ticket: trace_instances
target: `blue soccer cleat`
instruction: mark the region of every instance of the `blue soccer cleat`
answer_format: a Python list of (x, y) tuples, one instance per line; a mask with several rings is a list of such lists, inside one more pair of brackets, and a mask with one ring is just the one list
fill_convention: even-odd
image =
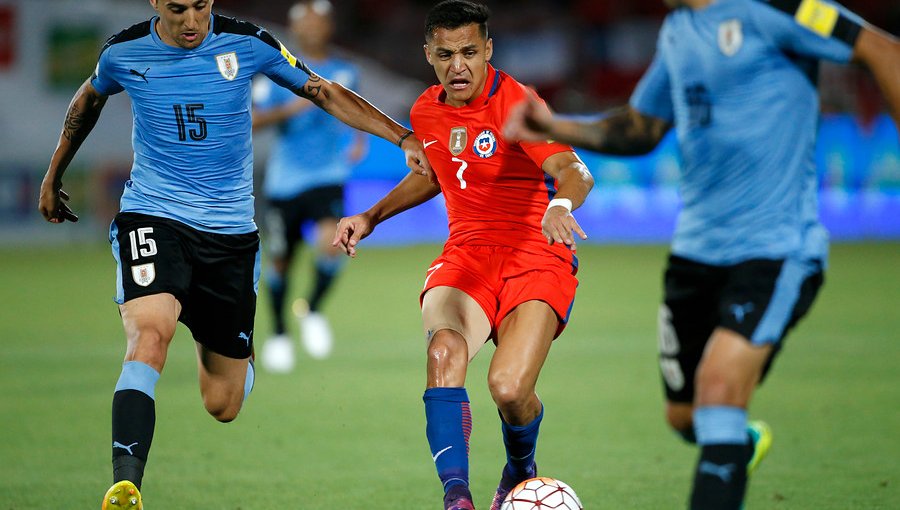
[(527, 469), (525, 478), (518, 478), (510, 476), (508, 469), (508, 465), (504, 467), (498, 487), (493, 498), (490, 510), (500, 510), (502, 505), (510, 491), (523, 481), (537, 476), (537, 468), (536, 464), (532, 464), (531, 468)]
[(467, 486), (457, 485), (450, 488), (450, 490), (444, 495), (444, 510), (475, 510), (471, 494)]

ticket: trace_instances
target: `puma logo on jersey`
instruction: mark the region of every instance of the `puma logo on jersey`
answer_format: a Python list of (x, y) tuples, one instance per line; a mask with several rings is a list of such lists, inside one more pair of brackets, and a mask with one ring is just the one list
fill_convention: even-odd
[(148, 68), (142, 73), (141, 73), (134, 69), (130, 69), (130, 74), (134, 75), (139, 77), (145, 81), (145, 83), (149, 83), (146, 77), (146, 75), (149, 71), (150, 68)]

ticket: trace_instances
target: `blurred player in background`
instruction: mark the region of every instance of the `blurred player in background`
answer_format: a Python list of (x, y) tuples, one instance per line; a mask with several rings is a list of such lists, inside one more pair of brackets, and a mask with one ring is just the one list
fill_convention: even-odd
[(411, 110), (412, 127), (423, 141), (438, 180), (436, 184), (412, 173), (367, 212), (341, 220), (334, 242), (354, 257), (356, 244), (380, 222), (443, 193), (448, 211), (450, 234), (442, 253), (428, 268), (421, 297), (423, 323), (427, 341), (427, 387), (424, 396), (428, 443), (444, 490), (444, 509), (471, 510), (473, 506), (468, 477), (468, 441), (473, 423), (465, 383), (468, 364), (490, 338), (496, 343), (488, 374), (489, 389), (499, 411), (507, 459), (491, 508), (497, 510), (511, 487), (536, 474), (535, 449), (544, 408), (534, 389), (552, 342), (564, 330), (575, 295), (577, 263), (573, 231), (586, 238), (570, 211), (581, 205), (594, 184), (591, 175), (570, 146), (554, 143), (509, 143), (499, 136), (510, 106), (527, 96), (527, 88), (489, 64), (493, 48), (487, 32), (488, 8), (466, 0), (447, 0), (430, 9), (425, 26), (425, 55), (441, 83), (424, 91)]
[(740, 509), (748, 476), (770, 447), (771, 433), (763, 422), (747, 422), (747, 408), (755, 387), (765, 376), (788, 331), (808, 312), (822, 284), (828, 249), (827, 233), (818, 220), (816, 170), (813, 157), (818, 117), (817, 69), (820, 60), (863, 63), (870, 69), (888, 101), (894, 120), (900, 124), (900, 46), (895, 39), (834, 4), (819, 0), (667, 0), (673, 9), (660, 31), (656, 58), (631, 97), (630, 104), (591, 124), (552, 117), (535, 99), (518, 106), (504, 131), (510, 139), (535, 141), (549, 138), (605, 153), (627, 155), (650, 152), (674, 124), (683, 159), (680, 191), (682, 202), (665, 277), (665, 298), (659, 314), (660, 363), (667, 399), (666, 419), (686, 440), (701, 445), (690, 505), (693, 509)]
[[(261, 360), (264, 368), (277, 372), (288, 372), (294, 367), (294, 343), (286, 333), (285, 314), (290, 268), (297, 245), (303, 241), (301, 227), (309, 221), (316, 224), (315, 254), (315, 280), (305, 305), (300, 299), (294, 308), (301, 320), (301, 341), (309, 355), (317, 359), (328, 357), (332, 348), (332, 334), (328, 322), (319, 311), (323, 298), (331, 287), (343, 262), (340, 251), (331, 245), (334, 226), (343, 214), (343, 185), (351, 173), (352, 165), (362, 158), (366, 149), (366, 140), (362, 132), (356, 131), (288, 90), (274, 85), (271, 80), (261, 77), (254, 85), (253, 127), (278, 126), (278, 136), (266, 166), (263, 191), (268, 203), (268, 212), (264, 215), (265, 243), (270, 254), (270, 266), (266, 273), (274, 322), (274, 336), (263, 345)], [(330, 42), (334, 29), (331, 3), (327, 0), (307, 0), (295, 4), (289, 11), (290, 30), (306, 63), (331, 80), (351, 89), (357, 86), (358, 71), (352, 64), (333, 55)]]
[(62, 175), (95, 124), (109, 95), (125, 91), (130, 95), (134, 117), (134, 163), (109, 237), (117, 264), (117, 300), (127, 339), (125, 361), (115, 390), (112, 407), (113, 486), (105, 494), (101, 508), (143, 508), (139, 492), (155, 426), (155, 390), (178, 320), (188, 326), (196, 342), (200, 388), (206, 410), (222, 423), (234, 420), (253, 385), (252, 343), (259, 261), (259, 240), (253, 217), (250, 93), (252, 76), (261, 72), (350, 125), (404, 146), (409, 166), (425, 175), (430, 173), (422, 145), (403, 128), (354, 93), (315, 74), (267, 32), (256, 25), (212, 14), (212, 0), (149, 0), (157, 15), (110, 38), (103, 48), (94, 74), (83, 84), (71, 102), (60, 138), (41, 186), (38, 209), (52, 223), (77, 220), (62, 189)]

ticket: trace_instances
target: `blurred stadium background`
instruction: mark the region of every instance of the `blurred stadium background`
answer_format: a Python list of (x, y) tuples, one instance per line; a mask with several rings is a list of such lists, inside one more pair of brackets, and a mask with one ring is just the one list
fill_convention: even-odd
[[(0, 403), (0, 509), (92, 507), (107, 485), (109, 401), (124, 343), (113, 304), (113, 262), (103, 241), (131, 162), (131, 111), (125, 94), (114, 96), (64, 179), (81, 222), (59, 227), (42, 222), (36, 211), (37, 191), (73, 92), (90, 73), (105, 37), (152, 15), (146, 0), (0, 0)], [(160, 386), (159, 426), (146, 482), (149, 508), (280, 509), (270, 498), (287, 497), (299, 508), (433, 508), (439, 491), (427, 453), (420, 399), (424, 378), (416, 299), (422, 273), (447, 232), (441, 202), (437, 199), (378, 228), (360, 259), (350, 264), (326, 307), (339, 339), (334, 358), (321, 363), (301, 362), (298, 373), (285, 377), (261, 376), (249, 409), (233, 426), (219, 427), (204, 415), (197, 394), (190, 336), (181, 330)], [(775, 425), (776, 449), (752, 485), (749, 508), (900, 508), (900, 368), (900, 318), (900, 149), (896, 130), (872, 81), (860, 68), (822, 66), (822, 125), (817, 157), (823, 218), (836, 242), (829, 281), (818, 304), (793, 337), (770, 382), (777, 390), (761, 392), (754, 408)], [(547, 365), (540, 390), (550, 406), (540, 449), (546, 473), (570, 482), (590, 508), (683, 508), (694, 451), (678, 443), (664, 428), (655, 362), (655, 318), (661, 271), (677, 205), (678, 154), (671, 139), (644, 158), (608, 158), (581, 152), (596, 178), (596, 188), (577, 216), (592, 239), (580, 250), (582, 282), (572, 324)], [(496, 66), (535, 86), (559, 112), (591, 116), (625, 101), (650, 60), (665, 9), (661, 0), (491, 1)], [(335, 0), (338, 47), (362, 67), (361, 93), (396, 119), (407, 123), (408, 107), (434, 78), (422, 55), (422, 21), (431, 1)], [(487, 357), (482, 354), (472, 367), (470, 383), (477, 428), (473, 440), (473, 482), (481, 508), (495, 485), (502, 453), (490, 400), (483, 383)], [(348, 213), (365, 208), (406, 173), (400, 153), (390, 143), (372, 139), (368, 156), (356, 169), (349, 190)], [(216, 0), (216, 10), (264, 24), (290, 46), (283, 23), (291, 0)], [(845, 5), (895, 34), (900, 33), (900, 2), (875, 0), (847, 0)], [(266, 133), (256, 138), (258, 169), (262, 166), (270, 140)], [(260, 303), (257, 332), (270, 331), (265, 303)], [(211, 502), (189, 499), (197, 487), (215, 494)]]

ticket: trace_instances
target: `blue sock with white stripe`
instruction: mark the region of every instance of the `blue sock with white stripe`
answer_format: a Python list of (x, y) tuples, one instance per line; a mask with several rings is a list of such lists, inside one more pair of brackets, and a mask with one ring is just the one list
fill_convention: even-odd
[(468, 395), (464, 387), (454, 387), (452, 388), (430, 388), (425, 391), (423, 398), (425, 404), (426, 424), (426, 434), (434, 462), (445, 493), (455, 486), (469, 487), (469, 463), (468, 452), (472, 421)]
[(112, 433), (113, 445), (112, 450), (114, 482), (129, 480), (140, 488), (144, 467), (148, 457), (155, 425), (155, 386), (161, 374), (145, 363), (135, 361), (124, 363), (114, 394), (112, 408)]
[(725, 406), (709, 406), (697, 408), (693, 416), (695, 432), (698, 443), (701, 447), (701, 452), (695, 473), (691, 502), (691, 510), (736, 510), (741, 507), (745, 493), (747, 479), (746, 466), (752, 451), (747, 432), (747, 411), (741, 408)]

